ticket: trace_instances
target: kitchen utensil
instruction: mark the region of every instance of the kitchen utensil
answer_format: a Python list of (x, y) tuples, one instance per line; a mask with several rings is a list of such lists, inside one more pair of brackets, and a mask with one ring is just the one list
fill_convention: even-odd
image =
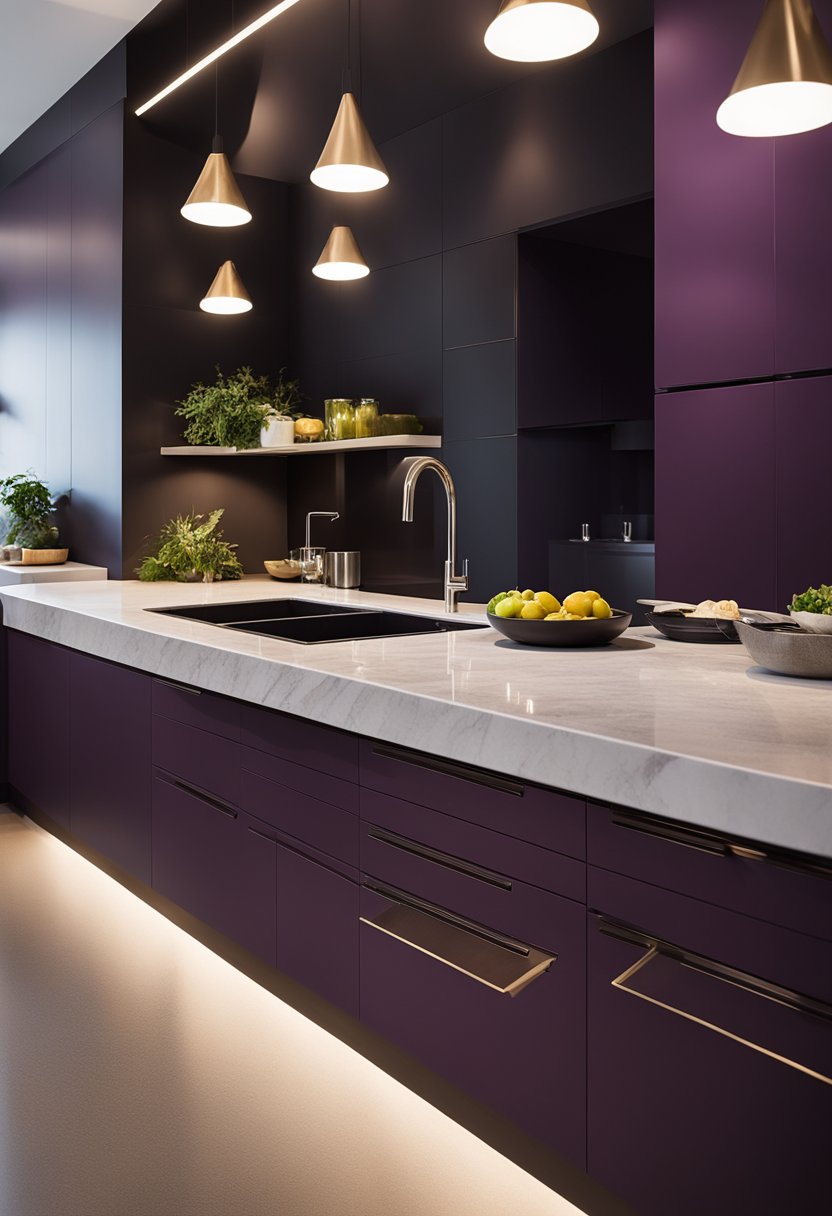
[(289, 559), (281, 559), (277, 560), (268, 560), (264, 561), (264, 567), (269, 575), (273, 578), (283, 580), (292, 580), (300, 578), (302, 572), (300, 562)]
[(832, 635), (808, 633), (802, 630), (784, 629), (767, 630), (738, 621), (735, 627), (740, 640), (755, 663), (775, 673), (809, 679), (832, 679)]
[(337, 588), (358, 588), (361, 580), (360, 561), (360, 551), (328, 551), (325, 558), (326, 583)]
[(601, 646), (609, 644), (630, 626), (632, 614), (613, 609), (613, 617), (604, 619), (548, 621), (542, 620), (534, 621), (515, 618), (502, 618), (490, 613), (487, 620), (494, 629), (513, 641), (526, 645), (554, 648), (567, 648)]
[(301, 572), (301, 581), (305, 583), (322, 583), (324, 576), (324, 561), (326, 552), (326, 548), (305, 546), (299, 549), (292, 550), (290, 554), (290, 560), (299, 564)]

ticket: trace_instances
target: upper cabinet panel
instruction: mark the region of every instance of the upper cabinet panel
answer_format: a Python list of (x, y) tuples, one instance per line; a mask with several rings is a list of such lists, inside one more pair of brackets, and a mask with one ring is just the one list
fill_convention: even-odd
[(443, 260), (443, 336), (445, 349), (514, 338), (516, 334), (516, 241), (513, 235), (494, 240), (480, 242), (447, 252)]
[(696, 0), (657, 0), (655, 33), (656, 263), (656, 386), (698, 385), (771, 376), (774, 371), (775, 293), (774, 230), (774, 141), (730, 136), (719, 129), (714, 115), (730, 90), (757, 23), (761, 7), (758, 0)]
[(651, 39), (647, 32), (589, 58), (555, 64), (447, 114), (444, 119), (443, 177), (444, 244), (448, 248), (651, 194), (652, 185), (652, 152)]

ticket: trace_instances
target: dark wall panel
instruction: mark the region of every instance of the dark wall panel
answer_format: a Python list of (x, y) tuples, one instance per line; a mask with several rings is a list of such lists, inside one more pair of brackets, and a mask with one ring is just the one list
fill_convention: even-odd
[(513, 338), (516, 334), (516, 237), (510, 235), (491, 240), (482, 241), (446, 251), (443, 264), (443, 334), (445, 349)]
[(444, 434), (448, 441), (515, 434), (517, 428), (516, 405), (516, 342), (512, 340), (484, 343), (444, 351)]
[(445, 442), (443, 459), (454, 477), (458, 499), (458, 551), (460, 564), (467, 557), (470, 562), (470, 588), (467, 598), (483, 602), (499, 591), (516, 585), (518, 577), (517, 548), (518, 486), (517, 463), (517, 440), (514, 436)]

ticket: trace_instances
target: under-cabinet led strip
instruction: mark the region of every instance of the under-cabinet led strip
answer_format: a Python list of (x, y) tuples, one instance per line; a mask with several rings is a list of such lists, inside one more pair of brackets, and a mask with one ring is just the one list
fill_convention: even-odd
[(222, 56), (268, 24), (277, 17), (297, 3), (299, 0), (283, 0), (274, 6), (188, 69), (135, 111), (136, 116), (141, 116), (174, 91)]

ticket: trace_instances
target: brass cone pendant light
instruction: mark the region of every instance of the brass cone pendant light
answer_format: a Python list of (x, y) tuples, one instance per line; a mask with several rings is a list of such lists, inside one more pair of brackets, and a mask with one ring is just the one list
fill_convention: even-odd
[(371, 272), (365, 261), (351, 228), (344, 226), (334, 226), (317, 263), (313, 268), (313, 272), (317, 277), (334, 281), (346, 281), (365, 277)]
[(343, 94), (339, 108), (324, 149), (310, 178), (313, 183), (323, 189), (341, 192), (367, 192), (382, 188), (389, 183), (389, 175), (364, 122), (354, 95), (348, 91)]
[(228, 160), (223, 151), (222, 140), (215, 136), (212, 150), (195, 185), (181, 211), (182, 216), (192, 222), (208, 226), (223, 227), (238, 226), (249, 222), (252, 217), (234, 177)]
[(503, 0), (497, 15), (487, 28), (484, 39), (486, 48), (497, 57), (518, 62), (542, 62), (565, 58), (584, 50), (596, 40), (600, 31), (599, 24), (587, 0)]
[(219, 269), (206, 295), (200, 302), (200, 308), (206, 312), (222, 315), (229, 315), (247, 312), (253, 307), (251, 300), (242, 282), (232, 261), (227, 260)]
[(731, 92), (718, 109), (716, 120), (721, 128), (731, 134), (749, 137), (776, 137), (815, 129), (832, 122), (832, 53), (814, 13), (811, 0), (766, 0), (765, 8)]

